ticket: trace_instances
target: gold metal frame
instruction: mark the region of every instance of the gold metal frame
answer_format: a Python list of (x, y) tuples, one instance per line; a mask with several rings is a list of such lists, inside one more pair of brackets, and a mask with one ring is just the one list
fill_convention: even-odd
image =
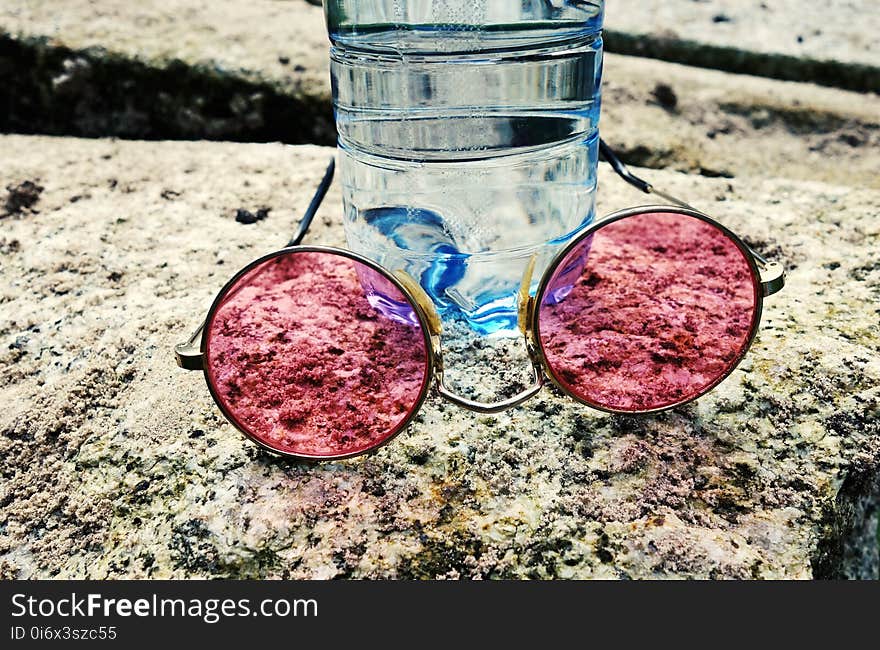
[[(763, 298), (779, 291), (784, 285), (784, 269), (780, 264), (768, 261), (723, 224), (676, 198), (655, 189), (652, 185), (633, 175), (608, 147), (600, 141), (601, 153), (624, 180), (645, 192), (663, 197), (675, 205), (648, 205), (621, 210), (595, 221), (581, 232), (555, 256), (542, 276), (534, 296), (530, 290), (535, 261), (534, 257), (526, 269), (519, 294), (518, 319), (532, 367), (532, 383), (516, 396), (502, 401), (487, 403), (474, 401), (457, 394), (444, 383), (441, 322), (432, 302), (416, 280), (403, 271), (389, 271), (373, 261), (351, 251), (331, 247), (299, 245), (333, 177), (334, 165), (332, 161), (300, 225), (298, 232), (286, 247), (254, 260), (233, 276), (216, 296), (203, 323), (186, 342), (174, 347), (177, 364), (184, 369), (202, 371), (211, 396), (229, 422), (264, 450), (284, 457), (307, 461), (341, 460), (373, 452), (398, 436), (417, 415), (432, 388), (442, 398), (463, 408), (480, 413), (496, 413), (517, 407), (539, 393), (548, 380), (574, 400), (597, 410), (618, 414), (643, 414), (668, 410), (697, 399), (716, 387), (730, 375), (746, 355), (756, 336), (763, 309)], [(245, 274), (260, 264), (279, 256), (299, 252), (315, 252), (339, 255), (362, 264), (379, 273), (393, 284), (411, 304), (422, 328), (427, 358), (427, 366), (419, 396), (410, 412), (381, 443), (360, 451), (332, 456), (322, 456), (285, 452), (270, 447), (250, 433), (221, 402), (205, 362), (208, 342), (206, 334), (219, 306), (229, 289)], [(662, 407), (643, 410), (616, 410), (592, 403), (573, 394), (554, 375), (544, 353), (540, 338), (540, 304), (557, 267), (576, 246), (606, 225), (631, 216), (658, 212), (681, 214), (699, 219), (719, 229), (740, 249), (749, 264), (755, 291), (755, 309), (747, 341), (726, 373), (696, 395)]]
[[(691, 208), (654, 205), (649, 205), (619, 210), (593, 223), (567, 245), (553, 260), (542, 278), (535, 296), (529, 296), (529, 305), (520, 311), (527, 314), (529, 319), (525, 332), (541, 362), (547, 378), (567, 396), (594, 409), (615, 414), (645, 414), (665, 411), (693, 401), (708, 393), (726, 379), (738, 366), (750, 348), (757, 334), (763, 310), (763, 298), (778, 290), (775, 273), (763, 281), (759, 265), (769, 264), (761, 261), (754, 251), (729, 229), (719, 222), (705, 214)], [(547, 361), (540, 335), (540, 307), (556, 267), (563, 262), (567, 255), (587, 238), (611, 223), (637, 215), (654, 213), (681, 214), (699, 219), (717, 228), (735, 243), (746, 259), (751, 272), (755, 298), (755, 307), (748, 337), (742, 348), (726, 372), (696, 395), (661, 407), (640, 410), (622, 409), (611, 409), (586, 400), (572, 393), (555, 374)], [(779, 281), (784, 277), (780, 272)]]
[[(178, 366), (192, 370), (201, 370), (212, 398), (227, 420), (239, 431), (264, 450), (279, 456), (306, 461), (318, 461), (341, 460), (369, 453), (385, 445), (395, 438), (405, 429), (420, 410), (432, 387), (439, 358), (435, 351), (439, 346), (439, 331), (435, 334), (439, 320), (435, 322), (415, 297), (406, 280), (402, 281), (374, 262), (358, 254), (342, 249), (320, 246), (291, 246), (265, 255), (251, 262), (234, 275), (217, 294), (202, 325), (193, 333), (188, 342), (177, 346), (175, 350)], [(205, 333), (209, 331), (214, 318), (227, 293), (239, 279), (257, 266), (283, 255), (309, 252), (336, 254), (362, 264), (379, 273), (396, 287), (412, 305), (419, 321), (423, 335), (427, 359), (427, 365), (419, 396), (410, 412), (381, 443), (357, 452), (328, 456), (286, 452), (269, 446), (251, 433), (226, 407), (218, 394), (206, 362), (209, 338)], [(200, 340), (198, 347), (194, 347), (196, 338)]]

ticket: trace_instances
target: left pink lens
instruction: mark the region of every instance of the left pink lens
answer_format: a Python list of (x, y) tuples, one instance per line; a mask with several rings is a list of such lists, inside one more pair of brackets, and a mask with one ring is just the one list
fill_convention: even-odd
[(365, 294), (359, 276), (379, 273), (359, 261), (331, 252), (300, 251), (284, 253), (264, 261), (240, 277), (222, 296), (207, 325), (206, 359), (209, 382), (225, 414), (246, 433), (274, 451), (310, 458), (346, 457), (374, 448), (399, 432), (424, 397), (428, 379), (428, 358), (425, 335), (413, 305), (387, 277), (373, 293)]
[(569, 393), (588, 404), (610, 411), (635, 412), (666, 408), (698, 397), (724, 378), (741, 359), (757, 324), (758, 287), (746, 254), (724, 230), (700, 218), (679, 212), (637, 213), (607, 223), (575, 245), (560, 263), (539, 296), (538, 337), (551, 376)]

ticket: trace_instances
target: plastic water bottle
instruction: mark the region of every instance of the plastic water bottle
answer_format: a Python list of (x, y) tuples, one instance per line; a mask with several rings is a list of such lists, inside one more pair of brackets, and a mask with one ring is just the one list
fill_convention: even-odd
[(534, 283), (563, 244), (593, 219), (597, 161), (604, 0), (324, 0), (331, 42), (331, 67), (345, 209), (345, 233), (351, 249), (393, 270), (403, 269), (419, 281), (444, 317), (461, 317), (480, 333), (515, 333), (518, 290), (531, 257), (537, 256)]

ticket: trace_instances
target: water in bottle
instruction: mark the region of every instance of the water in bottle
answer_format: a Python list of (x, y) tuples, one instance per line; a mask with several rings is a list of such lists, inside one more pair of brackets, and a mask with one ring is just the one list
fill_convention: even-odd
[(603, 0), (325, 0), (331, 47), (331, 66), (345, 210), (345, 231), (350, 248), (393, 270), (405, 270), (420, 283), (444, 317), (462, 317), (477, 333), (515, 333), (518, 289), (530, 260), (536, 257), (534, 283), (561, 246), (593, 219), (598, 154)]

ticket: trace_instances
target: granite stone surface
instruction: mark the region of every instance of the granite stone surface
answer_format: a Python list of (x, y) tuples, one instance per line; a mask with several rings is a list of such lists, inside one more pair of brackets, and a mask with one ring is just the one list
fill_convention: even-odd
[[(275, 459), (244, 440), (218, 413), (200, 375), (176, 368), (171, 349), (196, 326), (217, 290), (242, 264), (284, 243), (334, 151), (325, 147), (264, 144), (142, 142), (0, 135), (0, 383), (5, 401), (0, 413), (0, 578), (31, 577), (381, 577), (786, 578), (878, 576), (877, 525), (880, 466), (880, 331), (880, 190), (851, 184), (752, 176), (711, 178), (671, 171), (639, 170), (659, 187), (687, 198), (789, 268), (786, 290), (766, 301), (762, 329), (746, 360), (717, 390), (693, 404), (657, 416), (623, 417), (594, 412), (548, 390), (521, 408), (494, 417), (475, 415), (431, 398), (408, 431), (372, 456), (316, 466)], [(450, 379), (472, 398), (503, 394), (523, 380), (522, 350), (515, 339), (478, 347), (450, 323), (445, 336)], [(340, 197), (335, 187), (321, 209), (309, 242), (342, 245)], [(600, 213), (646, 202), (602, 166)], [(236, 211), (265, 208), (269, 217), (248, 226), (235, 220)]]

